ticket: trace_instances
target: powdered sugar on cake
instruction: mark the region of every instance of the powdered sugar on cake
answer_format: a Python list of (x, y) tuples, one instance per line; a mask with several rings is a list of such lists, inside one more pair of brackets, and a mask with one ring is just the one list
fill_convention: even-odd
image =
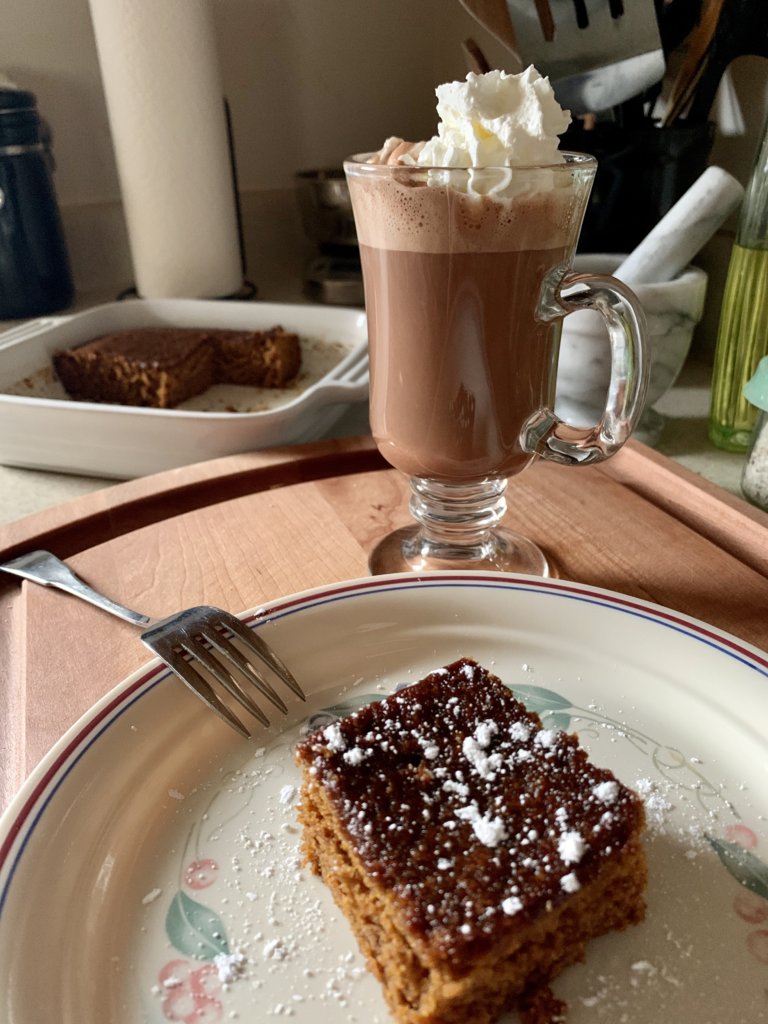
[[(450, 678), (442, 671), (431, 674), (433, 703), (427, 715), (407, 690), (321, 731), (310, 767), (332, 793), (339, 791), (340, 813), (360, 855), (372, 874), (400, 895), (414, 927), (425, 932), (451, 954), (494, 933), (500, 919), (521, 919), (575, 892), (594, 878), (602, 863), (625, 840), (640, 813), (637, 798), (605, 771), (590, 764), (573, 737), (545, 727), (519, 704), (512, 719), (497, 706), (485, 682), (486, 672), (473, 662), (464, 661)], [(423, 866), (430, 861), (436, 869), (433, 876)], [(367, 726), (357, 725), (362, 714)]]

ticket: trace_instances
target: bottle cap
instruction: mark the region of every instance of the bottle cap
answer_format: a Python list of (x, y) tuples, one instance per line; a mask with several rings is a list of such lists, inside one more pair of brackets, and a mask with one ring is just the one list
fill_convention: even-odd
[(761, 359), (754, 374), (750, 380), (744, 385), (743, 392), (744, 397), (753, 405), (765, 411), (768, 411), (768, 356)]

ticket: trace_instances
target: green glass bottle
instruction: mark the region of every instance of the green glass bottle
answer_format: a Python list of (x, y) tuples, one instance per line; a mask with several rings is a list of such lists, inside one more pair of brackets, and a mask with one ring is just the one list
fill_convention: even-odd
[(735, 242), (730, 261), (720, 316), (713, 374), (709, 427), (709, 438), (716, 446), (730, 451), (745, 452), (749, 446), (758, 411), (743, 396), (743, 387), (754, 373), (761, 358), (768, 353), (768, 124), (767, 120), (743, 203)]

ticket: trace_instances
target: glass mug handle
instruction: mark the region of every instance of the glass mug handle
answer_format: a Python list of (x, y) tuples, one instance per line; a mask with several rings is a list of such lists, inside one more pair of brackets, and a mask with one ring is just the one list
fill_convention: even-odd
[(618, 451), (629, 437), (641, 414), (647, 389), (650, 359), (646, 338), (645, 316), (637, 298), (627, 286), (609, 275), (567, 274), (556, 283), (549, 296), (544, 295), (538, 313), (540, 319), (553, 321), (579, 310), (594, 310), (601, 315), (607, 328), (611, 352), (611, 373), (605, 409), (598, 423), (590, 428), (575, 427), (565, 423), (549, 408), (540, 409), (530, 417), (521, 432), (521, 444), (525, 451), (562, 464), (589, 464), (607, 459)]

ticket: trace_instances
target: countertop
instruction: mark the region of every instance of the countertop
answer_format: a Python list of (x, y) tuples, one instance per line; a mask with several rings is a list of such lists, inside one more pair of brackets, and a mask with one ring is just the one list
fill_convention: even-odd
[(746, 455), (723, 451), (712, 444), (707, 437), (712, 370), (711, 364), (691, 358), (686, 362), (674, 387), (655, 404), (654, 409), (664, 416), (665, 422), (663, 431), (655, 449), (710, 481), (717, 484), (738, 497), (743, 497), (740, 486), (741, 475)]
[[(740, 479), (745, 456), (718, 450), (707, 439), (707, 427), (711, 367), (702, 361), (689, 358), (674, 388), (654, 406), (667, 420), (655, 449), (735, 495), (741, 496)], [(116, 480), (39, 471), (0, 465), (0, 523), (10, 522), (77, 497), (114, 485)], [(364, 410), (355, 407), (335, 425), (333, 436), (340, 437), (364, 434), (368, 428)]]
[[(654, 408), (666, 418), (663, 430), (655, 446), (656, 450), (741, 498), (740, 481), (745, 456), (719, 450), (708, 441), (707, 430), (712, 366), (706, 359), (696, 355), (695, 345), (674, 387), (656, 403)], [(33, 470), (0, 465), (0, 523), (8, 523), (83, 495), (114, 485), (116, 480)], [(309, 302), (294, 268), (270, 264), (259, 268), (259, 298), (264, 301), (287, 302)], [(336, 423), (329, 437), (358, 436), (369, 432), (365, 407), (354, 407)], [(114, 292), (80, 293), (67, 315), (114, 299)], [(14, 324), (0, 322), (0, 333)]]

